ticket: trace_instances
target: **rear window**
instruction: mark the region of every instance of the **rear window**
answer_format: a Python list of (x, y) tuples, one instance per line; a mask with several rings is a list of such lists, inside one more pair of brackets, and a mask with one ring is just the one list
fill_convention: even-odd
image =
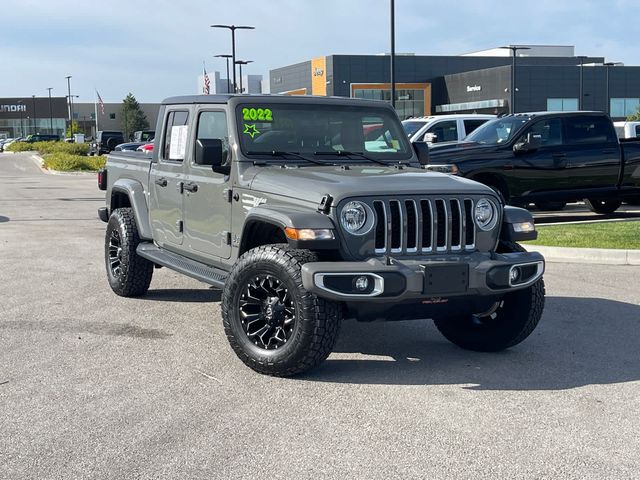
[(583, 117), (570, 117), (565, 119), (566, 136), (568, 144), (585, 144), (615, 142), (615, 139), (607, 117), (595, 116), (585, 116)]

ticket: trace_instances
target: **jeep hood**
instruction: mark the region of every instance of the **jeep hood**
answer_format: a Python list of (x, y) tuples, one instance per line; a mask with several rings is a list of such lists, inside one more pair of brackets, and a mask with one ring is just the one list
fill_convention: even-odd
[(491, 189), (477, 182), (454, 176), (421, 170), (411, 167), (397, 168), (374, 165), (372, 166), (350, 166), (348, 170), (336, 166), (287, 168), (275, 167), (253, 167), (259, 168), (252, 180), (251, 187), (253, 191), (285, 196), (311, 202), (319, 202), (325, 194), (330, 194), (334, 199), (334, 205), (345, 198), (361, 196), (455, 194), (492, 194)]

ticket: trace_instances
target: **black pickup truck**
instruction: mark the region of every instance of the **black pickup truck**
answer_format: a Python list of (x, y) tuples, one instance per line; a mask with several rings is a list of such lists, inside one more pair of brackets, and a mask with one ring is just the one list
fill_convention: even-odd
[(583, 200), (592, 211), (598, 213), (613, 213), (624, 200), (637, 200), (640, 196), (640, 141), (634, 140), (620, 142), (610, 119), (606, 114), (598, 112), (541, 112), (509, 115), (485, 123), (461, 142), (433, 146), (430, 151), (430, 169), (466, 177), (488, 185), (501, 194), (508, 203), (521, 206), (532, 202), (542, 210), (562, 209), (567, 202)]

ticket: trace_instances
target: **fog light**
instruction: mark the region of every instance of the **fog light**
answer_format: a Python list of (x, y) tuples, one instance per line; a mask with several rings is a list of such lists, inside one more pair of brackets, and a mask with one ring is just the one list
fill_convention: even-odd
[(354, 284), (355, 289), (359, 291), (365, 291), (368, 289), (369, 285), (369, 281), (368, 277), (364, 276), (360, 276), (355, 279)]
[(512, 268), (510, 272), (510, 281), (512, 284), (516, 282), (520, 277), (520, 269), (517, 267), (513, 268)]

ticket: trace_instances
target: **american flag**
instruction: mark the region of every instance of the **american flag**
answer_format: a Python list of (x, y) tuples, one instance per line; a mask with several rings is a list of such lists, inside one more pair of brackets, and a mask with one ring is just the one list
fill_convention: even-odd
[(103, 115), (105, 114), (104, 103), (100, 95), (96, 89), (97, 101), (98, 99), (98, 104), (100, 108), (101, 115)]
[(205, 68), (203, 64), (203, 93), (207, 95), (211, 94), (210, 93), (210, 80)]

